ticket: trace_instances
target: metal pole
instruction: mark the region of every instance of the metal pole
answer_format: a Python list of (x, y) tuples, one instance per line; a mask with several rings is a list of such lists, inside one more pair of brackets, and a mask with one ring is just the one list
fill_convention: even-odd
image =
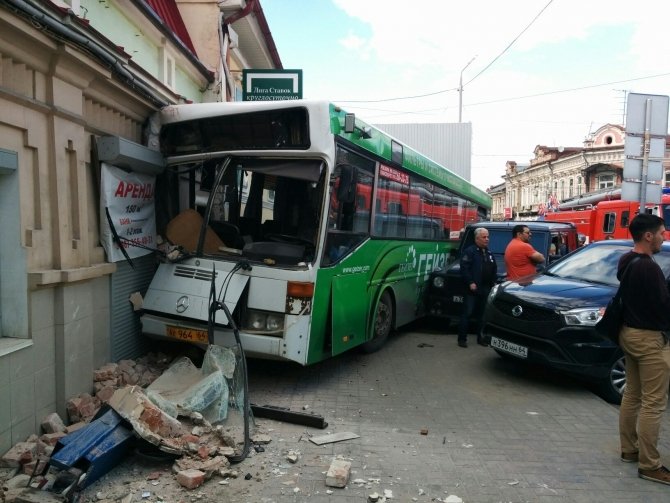
[(640, 201), (639, 213), (645, 212), (647, 183), (648, 175), (648, 166), (650, 150), (651, 132), (651, 118), (652, 100), (648, 98), (645, 103), (645, 127), (643, 145), (643, 154), (641, 176)]

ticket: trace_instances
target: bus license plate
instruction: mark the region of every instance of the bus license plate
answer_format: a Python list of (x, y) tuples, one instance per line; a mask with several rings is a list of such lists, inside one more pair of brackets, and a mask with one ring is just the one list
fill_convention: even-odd
[(528, 348), (523, 346), (518, 345), (495, 337), (491, 337), (490, 346), (510, 354), (523, 358), (527, 358), (528, 354)]
[(166, 328), (167, 336), (173, 338), (185, 341), (193, 342), (208, 343), (208, 333), (204, 330), (190, 329), (172, 326), (167, 326)]
[(463, 296), (455, 295), (452, 297), (452, 301), (455, 303), (462, 303), (464, 302), (464, 298)]

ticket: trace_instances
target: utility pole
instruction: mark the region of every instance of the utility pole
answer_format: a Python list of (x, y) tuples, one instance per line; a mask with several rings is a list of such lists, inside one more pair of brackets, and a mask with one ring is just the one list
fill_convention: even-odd
[(459, 111), (458, 122), (461, 123), (462, 121), (462, 104), (463, 82), (463, 73), (468, 66), (473, 62), (476, 57), (476, 54), (462, 69), (460, 72), (459, 85), (458, 92), (459, 90)]

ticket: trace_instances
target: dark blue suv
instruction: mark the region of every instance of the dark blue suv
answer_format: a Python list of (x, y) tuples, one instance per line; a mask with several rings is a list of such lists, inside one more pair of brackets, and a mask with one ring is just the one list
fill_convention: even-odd
[[(485, 227), (489, 232), (489, 248), (496, 260), (499, 280), (503, 280), (507, 274), (504, 262), (504, 252), (507, 245), (512, 240), (512, 230), (515, 225), (525, 225), (532, 231), (531, 245), (546, 257), (550, 263), (573, 250), (578, 246), (578, 235), (576, 227), (570, 223), (562, 222), (530, 221), (510, 221), (508, 222), (481, 222), (470, 224), (466, 227), (459, 248), (448, 264), (446, 268), (438, 269), (431, 273), (426, 296), (426, 311), (429, 316), (448, 319), (452, 322), (457, 323), (461, 313), (466, 289), (460, 275), (460, 264), (459, 260), (462, 250), (474, 243), (474, 230), (479, 227)], [(551, 254), (554, 248), (562, 253)], [(540, 270), (546, 266), (539, 266)]]
[[(606, 240), (590, 244), (550, 266), (543, 272), (521, 282), (510, 281), (494, 286), (485, 309), (483, 333), (493, 349), (503, 356), (522, 362), (531, 362), (580, 377), (595, 385), (603, 398), (613, 403), (619, 403), (625, 386), (625, 361), (621, 349), (612, 342), (595, 331), (594, 326), (601, 317), (608, 302), (614, 295), (618, 287), (616, 274), (619, 258), (634, 247), (632, 240)], [(661, 251), (653, 257), (663, 271), (666, 278), (670, 278), (670, 242), (664, 242)]]

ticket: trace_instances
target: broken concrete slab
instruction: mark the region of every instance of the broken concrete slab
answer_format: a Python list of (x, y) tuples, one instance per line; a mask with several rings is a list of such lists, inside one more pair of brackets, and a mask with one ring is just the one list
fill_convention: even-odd
[(147, 387), (147, 396), (163, 410), (174, 417), (199, 413), (211, 424), (216, 424), (226, 419), (228, 410), (229, 387), (228, 380), (232, 378), (235, 372), (236, 356), (232, 350), (211, 344), (204, 355), (202, 368), (198, 368), (186, 357), (179, 358), (159, 377)]
[(178, 420), (171, 417), (153, 403), (145, 394), (142, 389), (135, 386), (127, 386), (116, 391), (109, 401), (109, 405), (122, 417), (132, 424), (135, 433), (165, 452), (176, 454), (181, 454), (184, 448), (182, 438), (189, 433)]

